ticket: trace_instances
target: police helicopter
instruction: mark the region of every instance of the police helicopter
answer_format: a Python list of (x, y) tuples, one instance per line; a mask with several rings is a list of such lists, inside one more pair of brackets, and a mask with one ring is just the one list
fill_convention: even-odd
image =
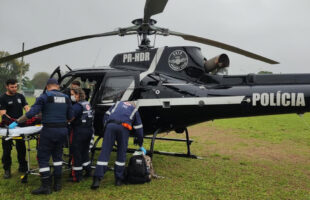
[[(199, 47), (191, 46), (160, 47), (156, 48), (151, 45), (149, 35), (172, 36), (180, 37), (186, 40), (216, 47), (249, 57), (270, 64), (279, 64), (273, 60), (227, 44), (205, 38), (178, 32), (156, 26), (156, 22), (152, 16), (163, 12), (168, 0), (146, 0), (143, 18), (133, 20), (131, 26), (109, 32), (72, 38), (44, 45), (5, 57), (0, 58), (0, 63), (58, 46), (87, 39), (111, 36), (124, 36), (136, 34), (140, 37), (139, 49), (135, 51), (117, 54), (112, 60), (109, 66), (100, 68), (93, 68), (74, 70), (67, 66), (69, 71), (62, 76), (59, 66), (50, 76), (58, 78), (61, 88), (65, 91), (75, 79), (80, 81), (95, 111), (94, 127), (96, 135), (103, 135), (102, 118), (109, 107), (117, 100), (125, 100), (135, 101), (142, 118), (145, 138), (152, 139), (149, 153), (164, 153), (154, 151), (155, 140), (168, 140), (185, 142), (187, 146), (187, 153), (183, 154), (172, 153), (172, 155), (180, 156), (195, 157), (190, 151), (190, 146), (192, 142), (189, 138), (187, 127), (199, 123), (215, 119), (291, 113), (301, 114), (310, 110), (310, 74), (258, 75), (254, 74), (240, 75), (222, 75), (218, 73), (228, 67), (230, 63), (228, 56), (224, 54), (208, 59), (203, 56)], [(186, 139), (158, 138), (157, 134), (163, 132), (174, 131), (178, 133), (186, 132)], [(95, 142), (95, 150), (100, 137)]]

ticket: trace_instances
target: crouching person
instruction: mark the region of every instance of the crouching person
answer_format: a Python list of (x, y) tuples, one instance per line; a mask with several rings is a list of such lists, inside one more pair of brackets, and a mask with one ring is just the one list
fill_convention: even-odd
[(71, 123), (70, 142), (72, 157), (72, 179), (69, 181), (76, 182), (80, 182), (82, 178), (83, 169), (86, 171), (84, 177), (88, 177), (91, 176), (91, 169), (89, 157), (89, 149), (90, 143), (93, 133), (93, 114), (89, 102), (85, 100), (85, 94), (82, 88), (72, 88), (71, 91), (71, 98), (72, 102), (77, 102), (73, 106), (74, 119)]
[(9, 127), (14, 129), (18, 124), (23, 122), (41, 112), (42, 112), (42, 121), (43, 127), (40, 134), (40, 138), (39, 142), (37, 155), (39, 166), (39, 170), (41, 177), (41, 186), (37, 189), (31, 193), (37, 195), (40, 194), (48, 194), (52, 193), (51, 184), (51, 177), (49, 163), (50, 158), (52, 155), (54, 170), (54, 190), (57, 191), (61, 190), (62, 160), (63, 149), (63, 144), (66, 139), (68, 132), (67, 125), (67, 121), (73, 118), (71, 101), (68, 96), (60, 92), (58, 83), (56, 79), (48, 79), (46, 87), (47, 91), (36, 99), (36, 102), (26, 114), (18, 119), (17, 122), (13, 122)]
[(135, 134), (138, 138), (137, 143), (140, 147), (140, 151), (141, 150), (145, 152), (145, 150), (142, 146), (143, 142), (143, 128), (141, 119), (136, 107), (133, 102), (128, 102), (118, 101), (105, 113), (104, 120), (105, 127), (104, 138), (102, 145), (102, 149), (99, 157), (97, 163), (92, 185), (91, 184), (91, 189), (97, 189), (99, 186), (101, 180), (108, 169), (108, 163), (113, 146), (116, 139), (117, 143), (117, 158), (115, 164), (114, 170), (115, 180), (115, 185), (118, 186), (122, 185), (124, 178), (124, 173), (129, 134), (133, 128)]

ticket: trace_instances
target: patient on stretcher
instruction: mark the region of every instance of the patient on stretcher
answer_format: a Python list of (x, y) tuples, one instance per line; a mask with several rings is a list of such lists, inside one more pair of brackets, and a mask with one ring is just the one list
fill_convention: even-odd
[[(27, 120), (26, 122), (19, 124), (19, 127), (22, 127), (33, 126), (41, 124), (41, 116), (37, 116), (39, 115), (35, 116)], [(11, 118), (10, 120), (4, 119), (1, 121), (0, 126), (1, 128), (5, 128), (10, 124), (16, 120), (17, 119)]]
[(37, 133), (41, 130), (42, 127), (40, 126), (41, 122), (41, 116), (34, 116), (26, 121), (26, 122), (19, 124), (19, 127), (21, 128), (12, 129), (8, 130), (7, 127), (10, 123), (14, 122), (16, 119), (11, 118), (10, 120), (2, 120), (2, 122), (0, 124), (0, 136), (14, 137), (24, 135), (28, 135), (32, 134)]

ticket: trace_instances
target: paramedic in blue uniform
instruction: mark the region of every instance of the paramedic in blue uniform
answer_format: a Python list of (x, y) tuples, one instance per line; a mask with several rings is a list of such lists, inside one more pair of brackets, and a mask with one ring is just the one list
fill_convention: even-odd
[(93, 132), (93, 115), (91, 107), (89, 102), (85, 100), (85, 94), (82, 88), (76, 87), (71, 89), (71, 99), (74, 104), (72, 105), (73, 111), (74, 119), (71, 123), (70, 143), (72, 154), (72, 177), (71, 181), (76, 182), (80, 182), (82, 178), (83, 168), (85, 171), (85, 177), (89, 177), (91, 173), (91, 169), (89, 157), (89, 152), (90, 142), (92, 138)]
[(20, 117), (17, 121), (10, 124), (9, 128), (14, 128), (20, 123), (26, 120), (31, 118), (42, 111), (42, 123), (43, 127), (40, 134), (40, 138), (39, 143), (37, 156), (39, 165), (39, 170), (41, 177), (41, 186), (37, 189), (31, 192), (34, 194), (49, 194), (52, 192), (51, 187), (51, 179), (49, 163), (50, 158), (52, 155), (54, 170), (54, 190), (57, 191), (61, 190), (62, 158), (62, 150), (63, 144), (66, 139), (68, 133), (67, 122), (73, 119), (72, 106), (71, 102), (68, 96), (60, 92), (58, 83), (56, 79), (51, 78), (47, 81), (47, 85), (46, 87), (47, 91), (37, 98), (35, 104), (31, 108), (24, 116)]
[(98, 159), (91, 189), (96, 189), (99, 187), (100, 181), (103, 177), (105, 173), (108, 169), (108, 163), (113, 146), (115, 143), (115, 139), (117, 142), (117, 158), (114, 165), (115, 185), (118, 186), (122, 185), (124, 178), (124, 173), (129, 134), (132, 129), (134, 134), (138, 139), (134, 142), (139, 145), (141, 150), (146, 153), (145, 149), (142, 147), (143, 141), (143, 128), (141, 119), (139, 114), (138, 109), (133, 102), (128, 102), (118, 101), (105, 113), (104, 118), (104, 128), (105, 126), (104, 139), (102, 145), (102, 149), (100, 155)]
[[(8, 125), (18, 118), (23, 115), (23, 108), (26, 112), (29, 111), (29, 106), (23, 94), (17, 93), (18, 87), (17, 80), (13, 79), (8, 79), (6, 82), (6, 91), (0, 98), (0, 114), (2, 117), (2, 125)], [(4, 178), (6, 179), (11, 177), (11, 163), (12, 165), (11, 153), (13, 142), (12, 140), (6, 140), (2, 137), (2, 146), (3, 154), (2, 159), (3, 167), (5, 171), (4, 174)], [(15, 140), (16, 144), (17, 156), (19, 164), (18, 172), (26, 172), (27, 170), (26, 152), (25, 141), (21, 139), (17, 139), (19, 140)]]

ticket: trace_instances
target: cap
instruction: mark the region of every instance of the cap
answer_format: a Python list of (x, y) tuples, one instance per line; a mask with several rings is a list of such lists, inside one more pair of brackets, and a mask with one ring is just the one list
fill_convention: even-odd
[(52, 84), (57, 84), (58, 85), (59, 84), (57, 80), (54, 78), (50, 78), (49, 80), (48, 78), (47, 85)]

